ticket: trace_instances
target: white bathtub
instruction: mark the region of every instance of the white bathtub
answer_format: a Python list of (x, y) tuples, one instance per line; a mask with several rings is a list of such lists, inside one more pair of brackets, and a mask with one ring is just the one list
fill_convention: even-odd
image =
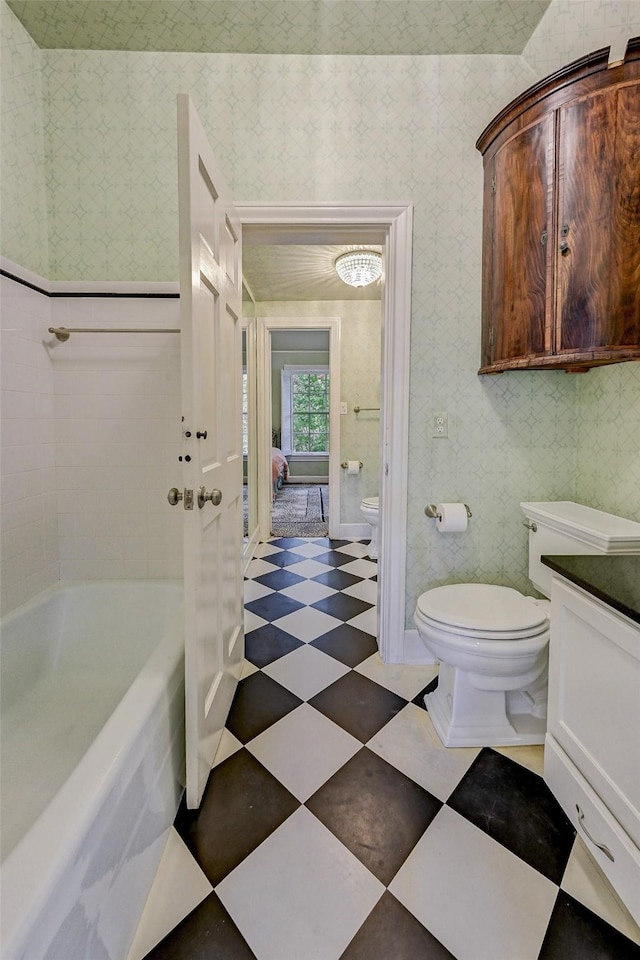
[(2, 625), (1, 694), (2, 718), (2, 960), (125, 960), (182, 792), (184, 761), (184, 682), (181, 584), (167, 581), (104, 581), (56, 585), (8, 616)]

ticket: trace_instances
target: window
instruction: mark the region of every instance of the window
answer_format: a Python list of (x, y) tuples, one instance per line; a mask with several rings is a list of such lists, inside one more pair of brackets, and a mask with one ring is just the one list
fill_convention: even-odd
[(299, 366), (285, 366), (282, 371), (281, 379), (282, 431), (282, 447), (285, 454), (317, 454), (328, 455), (329, 445), (329, 408), (330, 402), (329, 385), (330, 379), (328, 366), (303, 367)]

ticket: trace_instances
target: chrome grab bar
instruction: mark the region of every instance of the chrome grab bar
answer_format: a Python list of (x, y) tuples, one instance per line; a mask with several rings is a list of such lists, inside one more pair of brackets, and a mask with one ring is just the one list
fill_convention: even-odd
[(72, 333), (174, 333), (180, 333), (180, 328), (87, 328), (79, 327), (75, 328), (55, 327), (49, 327), (48, 332), (54, 335), (58, 341), (63, 342), (68, 341)]

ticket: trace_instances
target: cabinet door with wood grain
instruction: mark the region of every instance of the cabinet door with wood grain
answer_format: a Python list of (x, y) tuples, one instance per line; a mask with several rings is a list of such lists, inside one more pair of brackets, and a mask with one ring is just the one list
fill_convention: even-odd
[(501, 146), (494, 157), (492, 183), (492, 244), (485, 244), (485, 253), (491, 256), (491, 266), (485, 265), (485, 355), (484, 364), (539, 355), (551, 351), (551, 289), (549, 249), (552, 235), (552, 194), (554, 131), (554, 116), (547, 115), (514, 135)]
[(566, 104), (559, 109), (557, 272), (555, 353), (629, 348), (640, 343), (640, 85), (636, 82), (582, 97)]

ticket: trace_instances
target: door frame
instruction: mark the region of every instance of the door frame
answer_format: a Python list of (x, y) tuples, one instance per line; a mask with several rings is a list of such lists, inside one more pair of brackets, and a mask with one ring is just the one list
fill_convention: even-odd
[(381, 658), (386, 662), (404, 662), (408, 469), (408, 437), (413, 204), (397, 202), (363, 203), (286, 203), (237, 203), (236, 208), (242, 225), (245, 242), (295, 244), (383, 244), (385, 263), (382, 309), (380, 472), (379, 491), (380, 503), (378, 601), (378, 645)]
[(275, 330), (322, 330), (329, 332), (330, 407), (329, 420), (329, 469), (328, 482), (330, 491), (328, 535), (332, 538), (339, 538), (339, 502), (330, 492), (339, 490), (340, 476), (340, 398), (341, 320), (335, 317), (277, 318), (257, 316), (258, 382), (257, 386), (258, 406), (258, 524), (260, 540), (267, 540), (271, 534), (271, 445), (269, 439), (272, 427), (271, 409), (272, 387), (271, 354), (271, 332)]

